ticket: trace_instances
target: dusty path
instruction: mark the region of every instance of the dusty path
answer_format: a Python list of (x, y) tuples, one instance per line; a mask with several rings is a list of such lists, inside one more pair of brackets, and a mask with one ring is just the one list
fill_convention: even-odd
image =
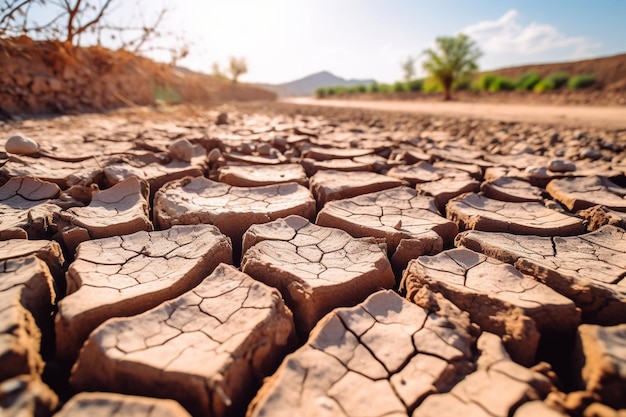
[(416, 113), (457, 117), (469, 117), (495, 120), (546, 123), (554, 123), (573, 126), (596, 127), (608, 129), (626, 129), (626, 107), (597, 107), (575, 106), (547, 106), (459, 102), (418, 102), (396, 101), (320, 100), (312, 98), (289, 98), (281, 101), (300, 104), (376, 110), (409, 112)]

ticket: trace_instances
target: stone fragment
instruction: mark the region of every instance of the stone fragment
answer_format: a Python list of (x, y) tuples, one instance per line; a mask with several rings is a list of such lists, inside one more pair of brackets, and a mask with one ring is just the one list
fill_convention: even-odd
[(256, 165), (277, 165), (286, 162), (285, 156), (279, 153), (274, 154), (266, 156), (262, 155), (250, 155), (233, 151), (228, 152), (223, 152), (222, 154), (223, 158), (227, 161)]
[(39, 151), (39, 146), (37, 142), (32, 139), (22, 135), (18, 134), (10, 137), (6, 142), (5, 147), (5, 151), (9, 153), (21, 155), (28, 155), (37, 154)]
[(543, 202), (542, 190), (524, 181), (508, 177), (502, 177), (491, 181), (486, 181), (481, 184), (480, 190), (486, 197), (497, 200), (511, 202)]
[(278, 289), (293, 312), (297, 328), (301, 334), (306, 335), (322, 317), (334, 308), (359, 303), (378, 288), (392, 288), (396, 282), (386, 255), (377, 244), (357, 240), (342, 230), (317, 226), (298, 216), (290, 216), (267, 224), (252, 226), (245, 234), (243, 244), (242, 271), (254, 278)]
[[(509, 417), (522, 403), (544, 399), (552, 388), (552, 384), (544, 375), (524, 367), (512, 361), (506, 355), (501, 358), (489, 362), (489, 366), (479, 366), (476, 371), (468, 375), (453, 387), (449, 392), (433, 394), (427, 397), (412, 413), (412, 417), (423, 417), (430, 416), (445, 417), (450, 416)], [(487, 337), (495, 337), (487, 333), (483, 333), (478, 341), (481, 355), (485, 354), (483, 341)]]
[(526, 402), (516, 409), (512, 417), (567, 417), (568, 415), (562, 412), (550, 407), (543, 401), (536, 400), (532, 401)]
[(219, 148), (214, 148), (210, 150), (207, 157), (210, 164), (214, 164), (215, 163), (221, 158), (222, 158), (222, 153)]
[(293, 321), (278, 292), (225, 264), (220, 264), (213, 273), (192, 290), (151, 310), (133, 317), (111, 319), (93, 332), (81, 352), (70, 379), (71, 386), (79, 390), (102, 390), (176, 400), (193, 415), (212, 416), (241, 415), (244, 408), (263, 378), (277, 366), (291, 343), (293, 335)]
[(371, 237), (384, 238), (396, 270), (403, 270), (409, 260), (422, 255), (439, 253), (444, 247), (451, 246), (458, 231), (456, 224), (440, 216), (431, 197), (417, 195), (415, 191), (408, 187), (399, 187), (391, 189), (327, 203), (318, 214), (316, 223), (321, 226), (340, 228), (355, 237)]
[[(148, 203), (148, 196), (149, 192), (148, 185), (134, 177), (129, 178), (104, 191), (95, 192), (88, 207), (75, 207), (63, 212), (62, 217), (74, 226), (86, 231), (84, 238), (78, 239), (79, 243), (87, 238), (100, 238), (130, 234), (139, 231), (152, 231), (153, 227), (148, 215), (149, 208)], [(69, 244), (71, 231), (65, 231), (63, 237)]]
[(626, 324), (622, 324), (606, 327), (584, 324), (578, 328), (575, 352), (573, 356), (573, 366), (580, 379), (578, 387), (596, 395), (602, 403), (606, 404), (616, 409), (626, 409), (626, 398), (624, 394), (626, 390)]
[(345, 172), (330, 170), (326, 171), (320, 171), (310, 178), (310, 188), (317, 201), (318, 208), (321, 209), (327, 202), (347, 198), (354, 197), (358, 195), (370, 193), (404, 185), (404, 181), (379, 174), (368, 172)]
[(565, 236), (579, 234), (585, 232), (585, 226), (582, 219), (553, 210), (540, 203), (530, 202), (517, 203), (500, 201), (488, 198), (481, 195), (472, 193), (452, 199), (446, 206), (447, 217), (458, 225), (459, 230), (480, 230), (494, 232), (508, 232), (517, 234), (547, 236)]
[(208, 225), (176, 226), (163, 231), (147, 232), (88, 241), (79, 245), (76, 256), (67, 273), (67, 296), (60, 301), (55, 323), (57, 336), (56, 341), (58, 358), (69, 361), (73, 360), (91, 331), (109, 318), (128, 316), (141, 313), (165, 301), (176, 297), (198, 285), (221, 262), (232, 263), (232, 248), (229, 241), (216, 227)]
[(626, 189), (618, 186), (606, 178), (598, 176), (591, 177), (560, 179), (551, 181), (547, 186), (546, 190), (555, 199), (560, 202), (573, 212), (589, 208), (595, 205), (602, 205), (608, 208), (622, 212), (626, 211)]
[(242, 236), (249, 227), (254, 224), (264, 223), (294, 214), (312, 219), (315, 214), (315, 202), (307, 189), (295, 183), (290, 183), (259, 187), (236, 187), (212, 181), (202, 177), (187, 178), (166, 184), (155, 196), (154, 209), (155, 223), (161, 228), (167, 228), (177, 224), (213, 224), (232, 240), (236, 259), (238, 257)]
[(580, 314), (573, 302), (541, 283), (523, 275), (512, 266), (464, 248), (447, 250), (435, 256), (422, 256), (410, 262), (403, 275), (400, 287), (406, 294), (408, 299), (412, 301), (423, 287), (431, 291), (440, 293), (463, 311), (467, 311), (472, 321), (478, 324), (482, 330), (499, 335), (515, 361), (525, 365), (532, 365), (535, 361), (535, 355), (541, 334), (573, 334), (580, 321)]
[(104, 417), (190, 417), (189, 413), (179, 404), (175, 401), (167, 399), (160, 399), (111, 393), (96, 392), (92, 393), (83, 392), (72, 397), (54, 417), (89, 417), (93, 416)]
[(594, 206), (585, 210), (581, 210), (577, 214), (585, 219), (587, 223), (587, 227), (589, 231), (594, 231), (605, 225), (612, 225), (626, 229), (626, 213), (614, 211), (603, 206)]
[(295, 182), (305, 187), (308, 187), (308, 178), (303, 168), (300, 164), (282, 164), (274, 166), (254, 165), (229, 165), (218, 168), (218, 181), (224, 183), (234, 186), (241, 187), (255, 187)]
[[(53, 208), (49, 208), (51, 200), (59, 196), (60, 190), (56, 184), (42, 181), (31, 177), (15, 177), (9, 179), (0, 189), (0, 240), (15, 238), (36, 238), (45, 235), (48, 224), (51, 220)], [(48, 217), (48, 221), (36, 221), (42, 216)], [(46, 212), (50, 212), (50, 216), (44, 216)]]
[(19, 375), (36, 375), (42, 373), (44, 364), (40, 354), (42, 339), (46, 342), (51, 335), (51, 317), (56, 296), (53, 286), (53, 280), (45, 263), (34, 256), (8, 260), (0, 262), (0, 382)]
[(582, 311), (583, 322), (611, 325), (621, 323), (626, 315), (626, 292), (624, 280), (626, 269), (626, 231), (612, 226), (604, 226), (596, 231), (579, 236), (559, 237), (521, 236), (511, 234), (470, 231), (459, 234), (456, 239), (457, 246), (461, 245), (473, 250), (512, 264), (521, 272), (532, 276), (573, 301)]
[(391, 291), (378, 291), (354, 307), (337, 309), (328, 314), (313, 330), (304, 346), (286, 358), (276, 373), (266, 381), (248, 409), (248, 417), (267, 416), (407, 416), (424, 398), (437, 392), (445, 392), (470, 371), (473, 341), (468, 318), (455, 308), (452, 317), (414, 305)]
[(59, 401), (57, 396), (47, 385), (43, 383), (39, 377), (34, 377), (26, 375), (17, 377), (0, 382), (0, 415), (8, 417), (45, 417), (50, 416), (57, 407)]
[(419, 194), (433, 197), (438, 208), (441, 212), (445, 212), (445, 207), (449, 200), (453, 198), (469, 192), (478, 192), (481, 183), (468, 175), (449, 178), (443, 178), (439, 180), (421, 184), (417, 184), (416, 189)]

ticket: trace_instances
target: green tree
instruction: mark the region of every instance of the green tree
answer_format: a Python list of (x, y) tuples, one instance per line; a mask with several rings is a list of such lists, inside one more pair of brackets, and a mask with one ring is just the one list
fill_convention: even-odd
[(472, 40), (466, 34), (460, 34), (455, 37), (437, 37), (435, 49), (429, 48), (423, 52), (427, 58), (423, 65), (424, 70), (428, 72), (434, 80), (440, 83), (445, 95), (445, 100), (451, 100), (451, 90), (454, 83), (469, 76), (478, 70), (477, 60), (483, 54)]
[(406, 58), (406, 60), (401, 62), (401, 66), (403, 73), (403, 78), (406, 83), (410, 83), (415, 77), (416, 72), (415, 69), (415, 58), (411, 56), (410, 56)]

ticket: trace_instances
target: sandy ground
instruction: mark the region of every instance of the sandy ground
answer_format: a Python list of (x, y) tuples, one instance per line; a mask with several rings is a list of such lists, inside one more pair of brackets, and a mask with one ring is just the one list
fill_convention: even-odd
[(299, 104), (390, 111), (396, 111), (454, 117), (467, 117), (503, 121), (533, 122), (585, 127), (598, 127), (606, 129), (626, 129), (626, 107), (547, 106), (535, 105), (455, 102), (420, 102), (386, 101), (334, 100), (322, 99), (308, 98), (288, 98), (280, 101)]

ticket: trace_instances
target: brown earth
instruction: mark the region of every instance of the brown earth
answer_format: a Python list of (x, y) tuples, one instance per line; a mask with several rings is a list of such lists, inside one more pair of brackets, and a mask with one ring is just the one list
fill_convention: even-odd
[(230, 81), (196, 73), (176, 71), (173, 67), (155, 62), (125, 51), (113, 51), (100, 47), (78, 48), (56, 41), (34, 41), (25, 36), (20, 38), (0, 39), (0, 117), (16, 113), (67, 113), (91, 111), (100, 111), (121, 107), (137, 105), (152, 105), (159, 102), (213, 103), (234, 100), (271, 100), (275, 98), (275, 94), (253, 86), (242, 84), (234, 84)]

